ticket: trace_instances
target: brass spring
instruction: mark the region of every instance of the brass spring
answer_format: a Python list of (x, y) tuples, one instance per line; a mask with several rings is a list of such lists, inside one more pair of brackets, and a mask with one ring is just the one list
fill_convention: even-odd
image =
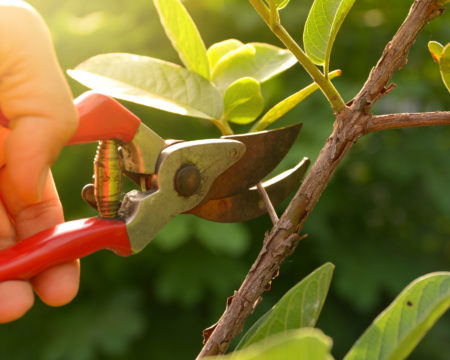
[(122, 188), (122, 174), (119, 153), (117, 143), (113, 140), (99, 141), (99, 143), (94, 161), (94, 195), (100, 217), (107, 218), (113, 218), (117, 217), (117, 213), (120, 206), (120, 200)]

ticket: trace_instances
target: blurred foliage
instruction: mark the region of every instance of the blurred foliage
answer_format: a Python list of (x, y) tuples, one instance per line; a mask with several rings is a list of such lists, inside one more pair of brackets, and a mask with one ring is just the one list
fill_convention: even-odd
[[(413, 279), (428, 272), (450, 269), (450, 127), (390, 131), (374, 134), (360, 140), (343, 162), (306, 224), (305, 230), (309, 235), (281, 268), (281, 273), (246, 326), (266, 311), (292, 286), (318, 266), (328, 261), (336, 265), (335, 275), (318, 326), (334, 340), (333, 355), (340, 359), (378, 313)], [(201, 330), (216, 321), (224, 309), (226, 300), (240, 284), (259, 250), (265, 231), (270, 228), (270, 220), (265, 216), (244, 224), (214, 224), (185, 214), (174, 219), (142, 253), (128, 259), (122, 259), (108, 252), (100, 252), (83, 260), (80, 294), (72, 303), (62, 308), (49, 308), (39, 303), (21, 320), (0, 327), (0, 359), (25, 359), (193, 359), (201, 346)], [(31, 4), (39, 10), (49, 25), (63, 69), (72, 68), (89, 57), (106, 52), (128, 52), (157, 57), (179, 63), (149, 0), (115, 1), (32, 0)], [(359, 0), (350, 12), (337, 37), (331, 57), (333, 68), (343, 69), (343, 75), (334, 83), (348, 101), (359, 89), (384, 48), (404, 18), (412, 1), (393, 2), (374, 0)], [(427, 43), (432, 39), (446, 44), (450, 38), (449, 13), (427, 25), (414, 44), (407, 65), (394, 75), (395, 91), (378, 103), (374, 113), (449, 110), (450, 97), (441, 81), (439, 71), (428, 52)], [(200, 30), (207, 47), (223, 39), (236, 38), (243, 42), (261, 41), (280, 45), (248, 3), (241, 0), (185, 0), (185, 4)], [(91, 181), (95, 144), (65, 148), (54, 168), (55, 178), (68, 219), (92, 216), (95, 212), (82, 202), (79, 193), (83, 185)], [(318, 92), (277, 122), (277, 126), (304, 121), (303, 134), (279, 169), (293, 166), (303, 155), (315, 159), (332, 127), (332, 113), (324, 97)], [(194, 139), (219, 136), (217, 129), (206, 121), (182, 117), (130, 104), (126, 105), (158, 133), (167, 138)], [(450, 320), (448, 314), (437, 323), (410, 358), (446, 360), (450, 352)], [(298, 65), (262, 86), (266, 109), (311, 82)], [(287, 29), (300, 41), (302, 28), (312, 0), (290, 2), (280, 15)], [(69, 79), (75, 96), (86, 90)], [(247, 131), (245, 125), (235, 125), (237, 132)]]

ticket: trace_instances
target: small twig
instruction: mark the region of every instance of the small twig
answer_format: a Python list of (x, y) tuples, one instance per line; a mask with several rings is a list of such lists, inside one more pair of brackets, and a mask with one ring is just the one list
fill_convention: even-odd
[(385, 114), (385, 115), (373, 116), (367, 123), (364, 130), (365, 134), (377, 131), (413, 127), (435, 126), (440, 125), (450, 125), (450, 111), (444, 111), (440, 112), (410, 113)]
[(265, 189), (261, 182), (260, 182), (256, 185), (259, 193), (263, 201), (269, 215), (274, 226), (278, 223), (279, 219), (277, 214), (269, 197), (266, 190)]

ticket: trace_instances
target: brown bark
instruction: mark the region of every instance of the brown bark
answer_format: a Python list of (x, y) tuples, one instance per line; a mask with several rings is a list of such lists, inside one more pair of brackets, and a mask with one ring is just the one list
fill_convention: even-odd
[(386, 86), (396, 70), (406, 64), (409, 50), (420, 32), (429, 21), (443, 12), (438, 0), (415, 0), (407, 17), (393, 38), (387, 45), (380, 59), (370, 73), (366, 82), (360, 91), (336, 117), (333, 133), (327, 140), (316, 161), (280, 220), (265, 237), (263, 247), (239, 289), (235, 294), (197, 358), (224, 353), (227, 349), (232, 339), (241, 331), (246, 318), (253, 311), (265, 289), (282, 263), (294, 250), (301, 239), (300, 232), (309, 214), (315, 206), (342, 159), (360, 137), (370, 132), (387, 129), (406, 127), (450, 124), (449, 112), (416, 114), (395, 114), (376, 116), (369, 114), (370, 108), (383, 96), (392, 90), (394, 86)]
[(443, 111), (441, 112), (411, 113), (386, 114), (386, 115), (375, 116), (368, 122), (364, 131), (365, 134), (377, 131), (383, 130), (413, 127), (418, 127), (442, 125), (450, 125), (450, 111)]

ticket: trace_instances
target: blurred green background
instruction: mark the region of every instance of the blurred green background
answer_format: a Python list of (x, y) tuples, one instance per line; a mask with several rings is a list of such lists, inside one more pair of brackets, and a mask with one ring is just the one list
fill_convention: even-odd
[[(344, 160), (303, 229), (309, 235), (282, 267), (280, 275), (248, 322), (247, 327), (269, 308), (296, 282), (326, 261), (334, 262), (336, 269), (329, 296), (318, 324), (323, 331), (334, 338), (333, 353), (339, 359), (379, 312), (413, 279), (428, 272), (450, 269), (450, 126), (381, 132), (361, 139)], [(256, 255), (270, 223), (267, 216), (242, 224), (216, 224), (190, 216), (177, 216), (144, 251), (133, 258), (123, 259), (105, 251), (83, 259), (80, 293), (72, 303), (62, 308), (50, 308), (39, 303), (21, 320), (0, 327), (0, 360), (175, 359), (193, 359), (201, 347), (201, 331), (216, 321), (224, 309), (226, 300), (240, 284)], [(180, 63), (161, 27), (151, 0), (117, 0), (35, 0), (30, 2), (44, 17), (50, 28), (63, 69), (71, 68), (93, 55), (108, 52), (132, 52)], [(348, 101), (362, 85), (375, 62), (405, 16), (412, 1), (400, 1), (358, 0), (350, 13), (335, 43), (331, 67), (343, 69), (343, 76), (334, 82)], [(394, 78), (399, 87), (376, 105), (375, 113), (449, 110), (450, 97), (440, 79), (439, 71), (425, 47), (430, 39), (446, 44), (450, 39), (449, 13), (427, 25), (414, 45), (408, 63)], [(244, 42), (257, 41), (279, 44), (245, 0), (185, 0), (185, 4), (200, 29), (206, 46), (228, 38), (236, 38)], [(91, 181), (95, 144), (64, 148), (53, 170), (68, 220), (95, 215), (79, 196), (82, 186)], [(279, 169), (291, 167), (304, 155), (314, 160), (332, 128), (332, 113), (322, 94), (316, 93), (278, 122), (276, 126), (304, 121), (301, 137)], [(127, 103), (147, 124), (164, 137), (190, 139), (219, 136), (218, 131), (208, 121), (181, 117)], [(450, 355), (450, 316), (443, 317), (409, 358), (414, 359), (448, 359)], [(267, 108), (310, 82), (304, 71), (296, 65), (281, 76), (262, 85)], [(292, 2), (281, 14), (285, 26), (300, 42), (303, 23), (312, 0)], [(69, 79), (75, 96), (86, 90)], [(235, 127), (238, 133), (247, 129)]]

